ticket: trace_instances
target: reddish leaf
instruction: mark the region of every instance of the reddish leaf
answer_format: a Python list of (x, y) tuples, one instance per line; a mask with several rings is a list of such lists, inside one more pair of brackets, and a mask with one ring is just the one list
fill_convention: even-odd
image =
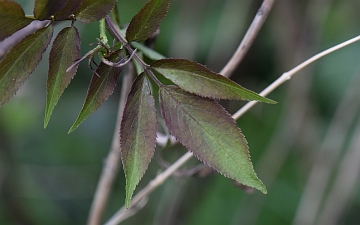
[(0, 25), (1, 29), (0, 36), (0, 41), (11, 35), (17, 31), (23, 28), (32, 22), (33, 20), (25, 17), (25, 14), (22, 8), (18, 3), (8, 0), (0, 0)]
[(53, 33), (53, 29), (51, 25), (41, 29), (30, 35), (26, 37), (9, 51), (9, 52), (5, 57), (0, 63), (0, 106), (7, 102), (16, 92), (21, 86), (28, 78), (30, 74), (34, 71), (41, 59), (43, 54), (47, 47), (51, 39)]
[(151, 68), (158, 72), (184, 90), (203, 97), (207, 97), (217, 99), (244, 100), (255, 100), (274, 104), (276, 102), (261, 96), (254, 92), (244, 88), (236, 83), (225, 77), (210, 70), (204, 66), (194, 62), (184, 59), (163, 59), (154, 62), (151, 64)]
[(66, 4), (60, 11), (56, 12), (55, 17), (56, 20), (62, 20), (67, 19), (70, 15), (75, 13), (75, 12), (80, 6), (82, 2), (82, 0), (68, 0), (66, 3)]
[(46, 20), (50, 18), (51, 16), (55, 15), (55, 13), (59, 11), (65, 6), (66, 2), (67, 1), (61, 0), (35, 0), (34, 15), (35, 18), (39, 20)]
[(117, 0), (83, 0), (79, 8), (76, 13), (75, 11), (76, 19), (77, 20), (84, 23), (88, 23), (100, 20), (110, 13), (111, 9), (116, 5)]
[(49, 69), (47, 83), (47, 95), (45, 117), (44, 123), (44, 127), (46, 127), (48, 123), (53, 110), (61, 96), (63, 92), (68, 85), (75, 74), (77, 69), (78, 65), (74, 66), (70, 71), (66, 72), (67, 68), (69, 68), (73, 63), (75, 61), (80, 58), (80, 39), (78, 31), (76, 27), (72, 26), (63, 29), (57, 36), (54, 41), (50, 52), (49, 61)]
[(127, 29), (126, 38), (129, 42), (134, 41), (144, 41), (150, 37), (160, 26), (161, 22), (165, 16), (169, 8), (170, 0), (151, 0), (146, 3), (142, 9), (132, 19)]
[[(75, 130), (85, 119), (102, 105), (108, 98), (113, 92), (114, 88), (115, 88), (117, 79), (120, 74), (122, 70), (122, 67), (111, 67), (101, 62), (97, 70), (96, 69), (97, 74), (94, 74), (91, 80), (86, 98), (84, 104), (78, 117), (70, 129), (69, 133)], [(116, 54), (113, 54), (108, 60), (115, 62), (119, 61), (120, 57)]]
[(157, 125), (155, 103), (154, 99), (151, 95), (150, 85), (148, 80), (144, 73), (141, 73), (134, 82), (128, 95), (121, 124), (120, 136), (121, 153), (124, 170), (126, 178), (126, 207), (128, 207), (135, 188), (143, 176), (154, 154), (155, 148)]
[(256, 188), (266, 194), (266, 188), (263, 183), (259, 180), (253, 168), (250, 157), (246, 140), (232, 117), (215, 101), (211, 99), (205, 98), (186, 92), (175, 86), (160, 87), (160, 93), (159, 97), (162, 116), (170, 132), (201, 161), (207, 164), (225, 176), (235, 180), (245, 185)]

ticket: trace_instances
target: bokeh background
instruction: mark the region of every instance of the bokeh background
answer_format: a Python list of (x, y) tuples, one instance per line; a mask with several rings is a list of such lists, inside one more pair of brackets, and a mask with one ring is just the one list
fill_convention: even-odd
[[(360, 66), (360, 43), (356, 43), (325, 57), (298, 73), (288, 82), (268, 96), (277, 101), (277, 105), (258, 104), (237, 121), (248, 141), (255, 170), (268, 188), (268, 194), (264, 195), (258, 191), (249, 193), (234, 185), (232, 181), (218, 174), (213, 174), (203, 177), (172, 177), (150, 195), (146, 205), (134, 215), (121, 224), (179, 225), (226, 224), (233, 225), (272, 224), (360, 224), (360, 142)], [(102, 165), (110, 147), (114, 129), (121, 86), (121, 78), (114, 93), (102, 107), (92, 115), (74, 133), (66, 134), (82, 106), (92, 74), (86, 63), (82, 63), (75, 78), (65, 92), (55, 109), (47, 129), (43, 129), (48, 51), (39, 66), (15, 97), (0, 109), (0, 224), (85, 224)], [(360, 34), (360, 0), (277, 0), (265, 24), (245, 58), (231, 78), (246, 88), (259, 92), (282, 74), (317, 53)], [(191, 59), (206, 65), (214, 71), (220, 71), (236, 49), (262, 2), (258, 0), (173, 0), (168, 15), (163, 22), (155, 49), (166, 56)], [(105, 214), (104, 222), (124, 204), (125, 192), (125, 178), (121, 168)], [(85, 55), (98, 36), (98, 22), (87, 25), (76, 23), (82, 38), (81, 52)], [(122, 23), (126, 25), (147, 0), (121, 0), (118, 5)], [(187, 150), (177, 145), (164, 149), (156, 149), (170, 162), (174, 161)], [(163, 169), (154, 158), (148, 171), (138, 187), (137, 192)], [(236, 112), (245, 102), (223, 101), (223, 105), (232, 113)], [(27, 14), (32, 14), (33, 1), (19, 0)], [(185, 166), (189, 168), (200, 163), (194, 159)], [(64, 22), (55, 27), (57, 32), (68, 23)]]

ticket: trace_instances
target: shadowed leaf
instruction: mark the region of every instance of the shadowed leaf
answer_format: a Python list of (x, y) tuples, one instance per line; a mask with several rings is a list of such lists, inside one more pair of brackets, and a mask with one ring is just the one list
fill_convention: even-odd
[[(91, 80), (86, 98), (83, 106), (80, 113), (79, 113), (78, 117), (68, 132), (70, 133), (76, 129), (85, 119), (102, 105), (108, 98), (113, 92), (114, 88), (115, 88), (117, 79), (120, 74), (122, 70), (122, 67), (111, 67), (101, 62), (96, 72), (98, 73), (93, 75)], [(114, 62), (120, 61), (120, 55), (114, 54), (107, 59)]]
[(11, 35), (17, 31), (23, 28), (32, 22), (33, 20), (25, 17), (25, 14), (22, 8), (18, 3), (8, 0), (0, 0), (0, 26), (1, 30), (0, 35), (0, 41)]
[(128, 95), (121, 124), (120, 135), (121, 133), (120, 141), (122, 161), (126, 178), (126, 207), (129, 206), (131, 198), (136, 187), (147, 169), (155, 150), (156, 135), (157, 127), (155, 103), (154, 98), (151, 96), (150, 85), (148, 80), (144, 73), (141, 73), (134, 82)]
[(51, 39), (53, 33), (53, 29), (51, 25), (41, 29), (30, 35), (26, 37), (20, 42), (14, 46), (0, 63), (0, 106), (7, 102), (16, 92), (21, 86), (28, 78), (30, 74), (34, 71), (41, 59), (43, 54), (47, 47)]
[(266, 188), (263, 183), (259, 180), (253, 168), (248, 149), (247, 142), (234, 120), (223, 107), (218, 104), (215, 100), (205, 98), (186, 92), (175, 86), (168, 86), (160, 88), (159, 100), (162, 116), (170, 132), (201, 161), (213, 168), (225, 176), (235, 180), (243, 184), (257, 189), (266, 194)]
[(168, 79), (172, 81), (182, 89), (189, 92), (203, 97), (207, 97), (215, 99), (244, 100), (252, 101), (253, 100), (274, 104), (276, 102), (261, 96), (254, 92), (244, 88), (236, 83), (225, 77), (212, 71), (200, 64), (184, 59), (164, 59), (153, 62), (150, 67)]
[(77, 20), (84, 23), (88, 23), (100, 20), (101, 19), (108, 15), (111, 10), (115, 5), (117, 1), (118, 0), (83, 0), (82, 3), (78, 9), (75, 13), (76, 19)]
[(61, 0), (35, 0), (34, 15), (35, 18), (39, 20), (44, 20), (48, 19), (57, 12), (61, 10), (65, 5), (67, 1)]
[(161, 22), (165, 16), (169, 8), (170, 0), (151, 0), (146, 3), (142, 9), (132, 19), (127, 29), (126, 38), (129, 42), (134, 41), (144, 41), (150, 37), (160, 26)]
[(60, 11), (56, 12), (55, 17), (56, 20), (63, 20), (68, 18), (71, 14), (75, 13), (75, 12), (80, 6), (82, 2), (82, 0), (68, 0), (66, 3), (66, 4)]
[(49, 69), (47, 83), (46, 112), (45, 110), (44, 128), (46, 128), (53, 110), (61, 96), (63, 92), (68, 85), (75, 74), (77, 69), (78, 65), (74, 66), (70, 71), (66, 72), (67, 68), (69, 68), (73, 63), (75, 61), (80, 58), (80, 39), (78, 31), (76, 27), (72, 26), (71, 27), (67, 27), (60, 31), (54, 41), (50, 52), (49, 61)]

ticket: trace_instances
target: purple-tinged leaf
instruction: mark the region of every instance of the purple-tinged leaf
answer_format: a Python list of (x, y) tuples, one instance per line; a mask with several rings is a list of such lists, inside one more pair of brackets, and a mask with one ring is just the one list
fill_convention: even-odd
[(261, 96), (256, 93), (245, 88), (225, 77), (212, 71), (200, 64), (184, 59), (164, 59), (153, 62), (151, 68), (176, 84), (182, 89), (188, 92), (204, 97), (219, 99), (258, 101), (275, 104), (276, 102)]
[(126, 34), (126, 38), (129, 42), (134, 41), (144, 41), (150, 37), (160, 26), (161, 22), (167, 13), (170, 4), (170, 0), (151, 0), (146, 3), (143, 7), (132, 19), (127, 29)]
[(78, 9), (75, 13), (76, 19), (77, 20), (83, 23), (88, 23), (100, 20), (110, 13), (110, 12), (115, 5), (117, 1), (118, 0), (83, 0), (82, 3)]
[(21, 6), (17, 3), (10, 0), (0, 0), (0, 26), (1, 30), (0, 35), (0, 41), (11, 35), (17, 31), (23, 28), (32, 22), (33, 20), (25, 17), (25, 14)]
[[(76, 120), (68, 132), (70, 133), (76, 129), (85, 119), (102, 105), (108, 98), (113, 92), (116, 85), (116, 81), (122, 70), (122, 67), (111, 67), (101, 62), (96, 72), (92, 77), (84, 104)], [(109, 61), (116, 62), (120, 60), (120, 56), (116, 53), (108, 58)]]
[(120, 129), (120, 138), (121, 154), (126, 180), (126, 207), (129, 206), (131, 198), (136, 187), (147, 169), (155, 150), (157, 125), (155, 103), (154, 99), (151, 95), (151, 91), (149, 82), (145, 74), (141, 73), (134, 82), (128, 95), (127, 98)]
[(68, 0), (66, 3), (66, 4), (60, 11), (56, 12), (55, 16), (55, 20), (63, 20), (67, 19), (70, 15), (75, 13), (75, 12), (80, 6), (82, 2), (82, 0)]
[(67, 27), (61, 30), (53, 42), (49, 58), (49, 69), (47, 83), (46, 112), (45, 110), (44, 128), (46, 128), (53, 110), (61, 96), (63, 92), (70, 82), (76, 73), (78, 65), (74, 66), (70, 71), (66, 72), (67, 68), (68, 68), (72, 65), (74, 61), (80, 58), (80, 39), (78, 31), (76, 27), (72, 26), (71, 27)]
[(50, 19), (51, 16), (55, 15), (55, 13), (61, 10), (65, 5), (67, 1), (61, 0), (35, 0), (34, 15), (34, 17), (38, 20), (45, 20)]
[(166, 125), (171, 133), (200, 160), (216, 170), (225, 176), (235, 180), (243, 184), (257, 189), (266, 194), (266, 188), (256, 175), (251, 162), (246, 140), (234, 120), (226, 110), (214, 100), (208, 98), (204, 98), (184, 91), (176, 86), (166, 86), (160, 88), (159, 98), (161, 113)]
[(41, 59), (43, 54), (50, 42), (53, 32), (53, 28), (50, 24), (50, 26), (40, 29), (33, 34), (26, 37), (11, 49), (5, 57), (0, 63), (0, 106), (6, 103), (17, 91), (28, 78), (30, 74), (34, 71)]

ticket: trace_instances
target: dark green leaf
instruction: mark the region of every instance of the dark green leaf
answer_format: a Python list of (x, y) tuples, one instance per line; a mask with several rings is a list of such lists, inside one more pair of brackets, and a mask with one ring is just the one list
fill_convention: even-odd
[[(114, 88), (115, 88), (117, 79), (120, 74), (122, 70), (122, 67), (111, 67), (101, 62), (96, 72), (98, 73), (93, 75), (91, 81), (85, 101), (80, 113), (78, 117), (70, 129), (69, 133), (75, 130), (85, 119), (102, 105), (108, 98), (113, 92)], [(120, 56), (114, 53), (108, 60), (115, 62), (119, 61)]]
[(76, 20), (77, 20), (84, 23), (88, 23), (100, 20), (110, 13), (111, 9), (116, 5), (117, 0), (83, 0), (81, 5), (80, 6), (80, 7), (75, 14), (76, 16)]
[(151, 95), (150, 85), (148, 80), (144, 73), (141, 73), (134, 82), (128, 95), (125, 107), (121, 124), (120, 136), (121, 153), (124, 170), (126, 178), (126, 207), (128, 207), (135, 188), (143, 176), (154, 154), (155, 148), (157, 125), (155, 103), (154, 99)]
[(51, 16), (55, 15), (55, 13), (59, 11), (65, 6), (66, 2), (67, 1), (61, 0), (35, 0), (34, 15), (35, 18), (39, 20), (45, 20), (50, 18)]
[(77, 69), (78, 65), (74, 66), (70, 71), (66, 72), (67, 68), (69, 68), (73, 63), (75, 61), (80, 58), (80, 39), (78, 31), (76, 27), (73, 26), (62, 29), (64, 30), (60, 31), (53, 43), (50, 53), (49, 60), (49, 69), (47, 83), (47, 92), (45, 118), (44, 123), (44, 127), (46, 127), (48, 123), (53, 110), (61, 96), (63, 92), (68, 85), (75, 74)]
[(263, 183), (259, 180), (253, 168), (250, 157), (246, 140), (232, 117), (214, 100), (208, 98), (204, 98), (184, 91), (176, 86), (166, 86), (160, 88), (160, 93), (159, 97), (162, 116), (170, 132), (201, 161), (207, 164), (225, 176), (235, 180), (243, 184), (257, 189), (266, 194), (266, 188)]
[(56, 20), (63, 20), (68, 18), (71, 14), (75, 13), (75, 12), (80, 6), (82, 2), (82, 0), (68, 0), (66, 3), (66, 4), (60, 11), (56, 12), (55, 17)]
[(165, 16), (169, 8), (170, 0), (151, 0), (146, 3), (142, 9), (132, 19), (127, 29), (126, 38), (129, 42), (134, 41), (144, 41), (150, 37), (160, 26), (161, 22)]
[(151, 68), (163, 75), (184, 90), (197, 95), (216, 99), (245, 100), (251, 101), (252, 100), (275, 104), (276, 102), (261, 96), (254, 92), (244, 88), (236, 83), (225, 77), (210, 70), (204, 66), (188, 60), (182, 59), (164, 59), (153, 62)]
[(21, 6), (15, 2), (8, 0), (0, 0), (0, 25), (1, 29), (0, 36), (0, 41), (11, 35), (17, 31), (23, 28), (32, 22), (33, 20), (25, 17), (25, 14)]
[(21, 86), (28, 78), (30, 74), (34, 71), (41, 59), (44, 52), (49, 44), (53, 33), (53, 29), (51, 25), (49, 27), (43, 28), (32, 34), (26, 37), (9, 51), (9, 52), (5, 57), (0, 63), (0, 106), (7, 102), (16, 92)]

